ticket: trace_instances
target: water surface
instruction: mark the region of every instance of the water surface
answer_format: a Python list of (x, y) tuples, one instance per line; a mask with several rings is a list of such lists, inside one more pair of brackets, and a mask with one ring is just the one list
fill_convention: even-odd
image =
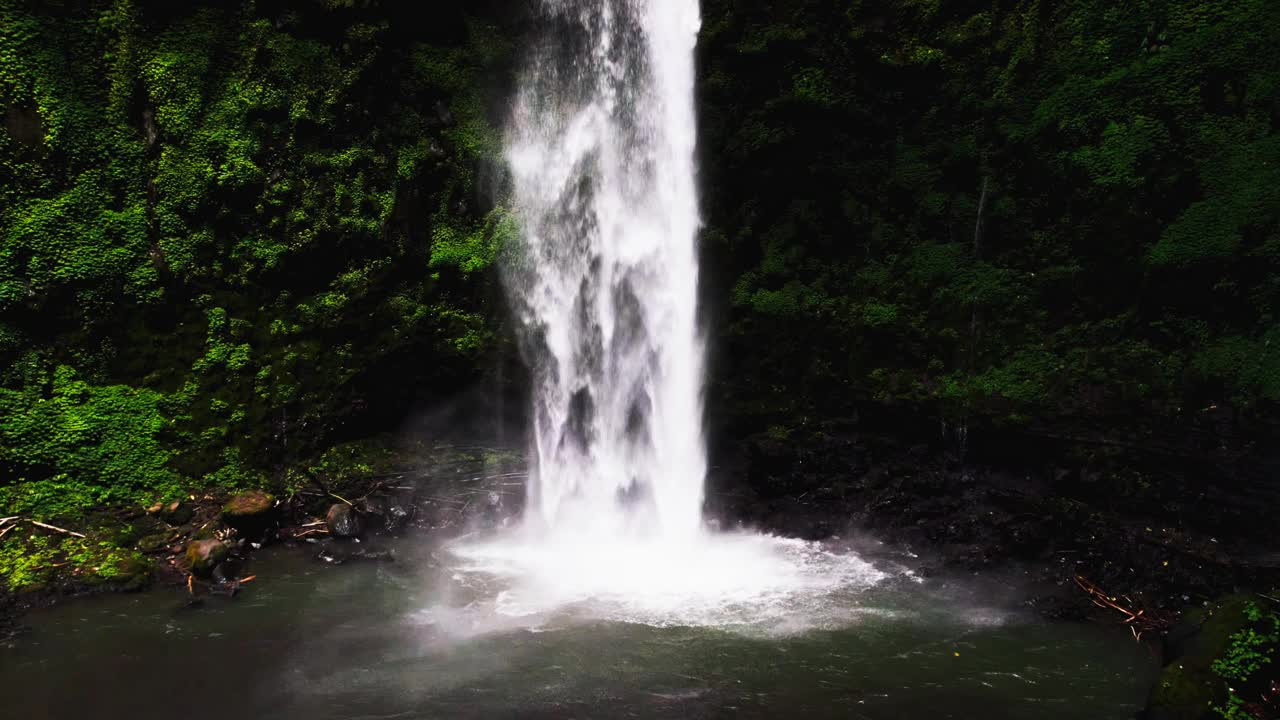
[(760, 624), (684, 627), (598, 619), (588, 603), (534, 616), (502, 615), (491, 610), (492, 596), (457, 569), (443, 548), (406, 540), (395, 547), (395, 562), (349, 562), (336, 568), (316, 558), (317, 546), (271, 548), (255, 558), (251, 571), (259, 576), (236, 601), (211, 599), (198, 609), (180, 609), (185, 595), (176, 589), (75, 601), (28, 617), (31, 631), (0, 652), (0, 693), (12, 718), (272, 718), (308, 720), (367, 718), (848, 718), (877, 720), (957, 718), (1098, 719), (1131, 717), (1141, 707), (1155, 670), (1149, 653), (1115, 628), (1045, 623), (981, 602), (990, 593), (940, 581), (920, 582), (902, 574), (846, 596), (826, 596), (803, 623), (789, 628), (781, 615)]

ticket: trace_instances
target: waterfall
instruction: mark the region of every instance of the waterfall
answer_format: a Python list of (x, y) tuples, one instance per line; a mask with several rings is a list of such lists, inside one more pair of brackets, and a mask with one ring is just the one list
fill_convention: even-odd
[(532, 372), (532, 467), (526, 520), (555, 532), (595, 538), (603, 535), (691, 537), (700, 533), (706, 459), (702, 426), (703, 344), (696, 322), (698, 272), (695, 243), (699, 220), (695, 175), (694, 51), (700, 23), (698, 0), (542, 0), (544, 33), (532, 48), (514, 106), (506, 147), (523, 238), (507, 265), (506, 284), (523, 331), (523, 348)]
[(522, 348), (532, 376), (532, 463), (524, 522), (489, 535), (468, 535), (451, 546), (451, 575), (465, 601), (463, 610), (433, 610), (431, 616), (469, 633), (524, 623), (539, 627), (564, 615), (663, 625), (711, 625), (788, 632), (850, 621), (844, 599), (886, 576), (854, 553), (835, 552), (819, 544), (746, 532), (715, 533), (704, 530), (701, 515), (706, 459), (702, 427), (703, 343), (696, 323), (698, 207), (695, 180), (694, 48), (700, 21), (697, 0), (542, 0), (541, 36), (531, 47), (508, 129), (506, 155), (511, 169), (522, 240), (505, 254), (505, 283), (522, 331)]

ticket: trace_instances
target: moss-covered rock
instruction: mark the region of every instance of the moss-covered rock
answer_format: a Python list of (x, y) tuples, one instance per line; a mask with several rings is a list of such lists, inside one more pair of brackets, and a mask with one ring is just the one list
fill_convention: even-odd
[(217, 540), (197, 540), (188, 544), (185, 555), (186, 561), (192, 574), (202, 577), (208, 577), (219, 564), (224, 561), (229, 553), (227, 545)]
[(147, 553), (157, 552), (165, 548), (171, 536), (165, 533), (157, 533), (145, 536), (138, 540), (136, 547), (142, 552)]
[(275, 497), (271, 494), (261, 490), (251, 490), (236, 494), (223, 508), (221, 514), (222, 520), (229, 526), (244, 535), (252, 537), (261, 535), (276, 522)]
[(136, 555), (131, 555), (117, 560), (115, 564), (115, 576), (112, 581), (121, 591), (132, 592), (144, 589), (150, 584), (154, 567), (152, 563), (143, 558)]
[(1150, 698), (1148, 711), (1146, 716), (1148, 720), (1205, 720), (1216, 717), (1212, 710), (1213, 706), (1222, 699), (1222, 681), (1206, 666), (1177, 660), (1164, 668)]
[(1245, 611), (1253, 600), (1251, 595), (1239, 594), (1225, 597), (1204, 608), (1187, 614), (1180, 625), (1171, 632), (1167, 652), (1172, 659), (1164, 668), (1149, 699), (1148, 720), (1206, 720), (1220, 717), (1213, 709), (1226, 703), (1227, 685), (1212, 669), (1213, 662), (1223, 656), (1230, 644), (1232, 636), (1250, 623)]

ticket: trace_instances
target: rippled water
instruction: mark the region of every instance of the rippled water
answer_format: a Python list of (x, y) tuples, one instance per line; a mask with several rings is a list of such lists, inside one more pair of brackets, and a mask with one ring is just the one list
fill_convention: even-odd
[[(316, 546), (269, 549), (252, 562), (257, 579), (237, 601), (210, 599), (202, 608), (179, 610), (185, 596), (174, 590), (76, 601), (28, 617), (32, 630), (0, 653), (0, 692), (7, 718), (614, 718), (1012, 718), (1128, 718), (1140, 707), (1154, 672), (1152, 657), (1120, 630), (1034, 621), (992, 601), (1003, 596), (999, 587), (914, 578), (890, 560), (865, 561), (818, 546), (785, 543), (772, 551), (804, 557), (809, 591), (750, 596), (741, 602), (694, 598), (602, 596), (589, 587), (546, 595), (511, 585), (520, 578), (486, 565), (483, 541), (457, 554), (444, 547), (406, 541), (395, 546), (397, 561), (331, 567), (314, 558)], [(602, 587), (616, 587), (617, 576), (601, 578)], [(611, 572), (625, 574), (625, 558)]]

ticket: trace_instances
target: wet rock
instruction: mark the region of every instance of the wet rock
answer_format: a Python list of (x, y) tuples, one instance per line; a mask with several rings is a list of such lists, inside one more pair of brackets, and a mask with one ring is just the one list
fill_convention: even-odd
[(146, 536), (142, 538), (136, 543), (139, 550), (145, 553), (157, 552), (164, 549), (167, 546), (170, 536), (164, 533), (159, 533)]
[(339, 565), (349, 562), (394, 562), (396, 558), (394, 551), (388, 548), (374, 547), (358, 547), (352, 550), (350, 545), (343, 547), (328, 545), (317, 553), (316, 558), (328, 564)]
[(201, 577), (210, 577), (215, 569), (228, 556), (229, 548), (223, 543), (216, 540), (197, 540), (188, 544), (186, 551), (186, 559), (192, 573)]
[(363, 530), (363, 523), (358, 513), (351, 506), (344, 504), (334, 504), (328, 510), (325, 517), (325, 521), (332, 537), (341, 538), (354, 538), (359, 536)]
[(222, 563), (215, 566), (210, 573), (210, 578), (216, 583), (221, 584), (226, 583), (235, 579), (236, 575), (231, 569), (227, 567), (227, 563)]
[(160, 515), (166, 523), (176, 526), (185, 524), (190, 522), (194, 515), (194, 509), (190, 504), (179, 501), (174, 501), (165, 506), (161, 512)]
[(236, 494), (223, 508), (221, 516), (226, 524), (248, 537), (259, 537), (274, 525), (276, 520), (275, 499), (273, 495), (260, 490), (252, 490)]
[(344, 553), (332, 547), (326, 546), (321, 549), (316, 555), (316, 559), (329, 564), (339, 565), (346, 561), (348, 556)]
[(1252, 599), (1247, 595), (1234, 595), (1223, 598), (1204, 609), (1189, 613), (1165, 637), (1165, 654), (1171, 660), (1164, 668), (1151, 694), (1144, 718), (1148, 720), (1196, 720), (1217, 716), (1208, 708), (1225, 703), (1225, 683), (1212, 669), (1212, 663), (1223, 655), (1229, 646), (1231, 635), (1249, 625), (1244, 611)]
[(412, 519), (416, 510), (411, 493), (400, 493), (391, 495), (377, 495), (366, 498), (357, 503), (357, 509), (361, 515), (370, 518), (375, 518), (385, 531), (395, 533), (403, 529)]
[(359, 514), (366, 517), (381, 518), (387, 514), (388, 504), (386, 497), (374, 495), (362, 499), (356, 502), (355, 507)]
[(119, 589), (125, 592), (135, 592), (144, 589), (150, 584), (153, 568), (152, 564), (140, 558), (127, 557), (120, 560), (116, 563), (117, 574), (115, 577), (114, 582)]
[(218, 539), (220, 531), (225, 530), (225, 526), (217, 522), (211, 522), (200, 526), (192, 526), (188, 533), (193, 540)]
[(386, 509), (383, 519), (384, 528), (389, 532), (395, 533), (403, 529), (412, 521), (416, 512), (416, 507), (412, 493), (407, 492), (391, 495), (386, 498)]

